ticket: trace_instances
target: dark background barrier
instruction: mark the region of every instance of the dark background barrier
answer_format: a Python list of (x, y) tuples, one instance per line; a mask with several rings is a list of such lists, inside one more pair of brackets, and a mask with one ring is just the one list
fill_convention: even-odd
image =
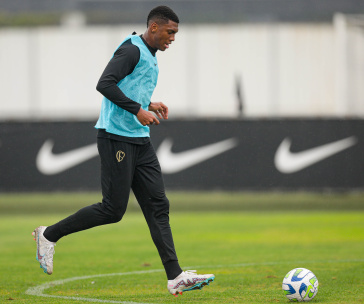
[[(158, 153), (164, 173), (166, 187), (170, 189), (193, 190), (207, 190), (211, 189), (228, 190), (321, 190), (326, 189), (341, 190), (364, 189), (364, 120), (310, 119), (276, 119), (274, 120), (204, 120), (164, 121), (158, 126), (151, 126), (151, 136), (153, 144)], [(94, 122), (18, 122), (10, 123), (2, 122), (0, 126), (0, 191), (44, 191), (67, 190), (100, 190), (99, 179), (100, 166), (96, 148), (96, 131), (93, 127)], [(291, 140), (291, 147), (282, 148), (287, 154), (283, 156), (281, 168), (274, 163), (278, 148), (286, 140)], [(79, 151), (79, 160), (74, 160), (77, 149), (87, 147), (85, 151)], [(50, 144), (49, 140), (53, 141), (54, 146), (44, 147), (45, 142)], [(42, 166), (37, 165), (37, 157)], [(163, 145), (164, 155), (160, 154)], [(39, 156), (42, 147), (44, 154)], [(171, 157), (168, 164), (166, 156)]]

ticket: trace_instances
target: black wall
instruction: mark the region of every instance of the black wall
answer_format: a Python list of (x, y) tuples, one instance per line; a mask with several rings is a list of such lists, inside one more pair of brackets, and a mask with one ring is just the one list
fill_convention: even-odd
[[(340, 190), (364, 189), (364, 120), (343, 120), (327, 119), (323, 120), (301, 119), (293, 120), (222, 120), (214, 121), (206, 120), (164, 121), (158, 126), (151, 126), (151, 136), (154, 147), (157, 151), (164, 140), (169, 139), (173, 141), (171, 150), (177, 158), (171, 167), (179, 162), (179, 157), (185, 152), (229, 139), (234, 143), (227, 151), (218, 153), (214, 156), (207, 157), (206, 151), (201, 152), (203, 159), (185, 169), (174, 173), (164, 173), (165, 182), (167, 189), (206, 190), (210, 189), (233, 190), (269, 190), (273, 189), (294, 190), (300, 189), (311, 190), (333, 189)], [(62, 158), (66, 153), (82, 147), (96, 143), (96, 131), (93, 127), (94, 122), (50, 122), (8, 123), (2, 122), (0, 126), (0, 191), (99, 190), (99, 158), (95, 156), (59, 173), (45, 174), (39, 171), (36, 161), (39, 150), (47, 140), (54, 140), (53, 153)], [(319, 158), (290, 173), (280, 171), (276, 166), (274, 160), (277, 149), (285, 138), (291, 139), (291, 155), (300, 159), (294, 159), (293, 163), (301, 162), (303, 156), (310, 158), (315, 153), (320, 154)], [(346, 139), (346, 146), (335, 152), (331, 146), (323, 148), (326, 144), (335, 143), (344, 145), (342, 139)], [(188, 157), (192, 159), (196, 156), (192, 153)], [(211, 146), (210, 151), (216, 148)]]

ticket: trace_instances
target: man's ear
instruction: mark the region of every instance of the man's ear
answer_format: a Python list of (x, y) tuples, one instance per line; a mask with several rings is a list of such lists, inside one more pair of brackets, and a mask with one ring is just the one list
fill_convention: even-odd
[(156, 33), (158, 29), (158, 24), (155, 22), (153, 22), (150, 26), (151, 31), (152, 33)]

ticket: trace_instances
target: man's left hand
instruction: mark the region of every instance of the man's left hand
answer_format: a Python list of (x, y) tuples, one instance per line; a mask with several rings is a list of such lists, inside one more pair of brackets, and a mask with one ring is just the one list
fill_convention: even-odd
[(168, 107), (161, 102), (151, 102), (148, 108), (148, 110), (154, 112), (157, 116), (158, 118), (163, 119), (168, 119)]

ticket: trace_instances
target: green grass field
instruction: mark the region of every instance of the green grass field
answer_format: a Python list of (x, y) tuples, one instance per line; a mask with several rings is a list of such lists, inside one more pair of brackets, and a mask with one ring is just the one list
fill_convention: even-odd
[(159, 257), (150, 237), (146, 223), (133, 198), (124, 219), (119, 223), (95, 228), (66, 237), (58, 242), (54, 259), (54, 273), (50, 276), (43, 273), (35, 259), (35, 244), (30, 233), (39, 225), (50, 225), (82, 207), (100, 199), (96, 193), (47, 194), (0, 194), (0, 272), (0, 303), (200, 303), (289, 303), (280, 287), (286, 273), (295, 267), (305, 267), (314, 272), (319, 280), (319, 291), (312, 303), (364, 303), (364, 195), (360, 193), (353, 194), (257, 193), (186, 193), (176, 192), (169, 195), (171, 203), (171, 224), (181, 267), (216, 274), (216, 279), (211, 285), (197, 291), (186, 292), (177, 298), (170, 295), (166, 287), (166, 279)]

